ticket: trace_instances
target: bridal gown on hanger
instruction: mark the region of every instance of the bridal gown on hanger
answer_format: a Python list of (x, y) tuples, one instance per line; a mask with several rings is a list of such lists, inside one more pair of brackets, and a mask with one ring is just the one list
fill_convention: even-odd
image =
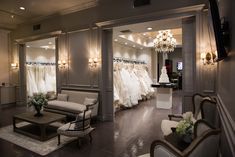
[(26, 74), (27, 86), (27, 90), (28, 96), (33, 96), (34, 93), (38, 93), (37, 85), (36, 84), (34, 74), (35, 68), (29, 65), (27, 65), (26, 68), (27, 72)]
[(46, 90), (45, 77), (45, 68), (46, 70), (45, 66), (37, 66), (38, 72), (38, 77), (37, 75), (38, 79), (37, 77), (38, 81), (38, 89), (40, 93), (42, 93), (46, 94)]
[(44, 65), (36, 64), (34, 65), (27, 65), (27, 90), (28, 96), (32, 96), (35, 93), (42, 93), (46, 94), (48, 92), (52, 92), (52, 91), (56, 92), (56, 69), (55, 65)]
[(114, 100), (114, 108), (122, 106), (127, 107), (132, 107), (138, 104), (140, 100), (148, 98), (150, 98), (153, 92), (152, 93), (153, 90), (151, 86), (152, 82), (151, 78), (146, 70), (146, 65), (136, 65), (128, 63), (121, 62), (115, 63), (114, 64), (113, 80)]
[(122, 67), (119, 74), (120, 74), (120, 78), (122, 82), (123, 86), (122, 89), (123, 87), (122, 91), (125, 93), (122, 93), (123, 97), (123, 105), (126, 107), (132, 107), (130, 96), (129, 90), (128, 83), (130, 83), (129, 76), (125, 69)]
[(56, 91), (56, 79), (55, 75), (56, 77), (55, 70), (55, 66), (51, 65), (46, 67), (45, 68), (45, 79), (46, 91), (49, 92)]

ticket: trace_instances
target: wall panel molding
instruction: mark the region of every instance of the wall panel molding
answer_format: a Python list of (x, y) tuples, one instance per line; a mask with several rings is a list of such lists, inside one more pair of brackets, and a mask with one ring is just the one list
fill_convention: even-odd
[(218, 107), (220, 115), (222, 125), (224, 129), (227, 140), (229, 144), (230, 149), (234, 157), (235, 155), (235, 123), (232, 118), (228, 111), (219, 94), (217, 94), (218, 102)]

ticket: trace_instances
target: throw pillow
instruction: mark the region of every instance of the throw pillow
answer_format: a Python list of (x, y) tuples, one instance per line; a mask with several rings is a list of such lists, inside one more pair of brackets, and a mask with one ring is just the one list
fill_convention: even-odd
[(62, 101), (68, 101), (68, 95), (66, 94), (58, 94), (57, 99), (57, 100)]
[(92, 98), (88, 98), (86, 97), (83, 104), (85, 105), (89, 105), (96, 104), (97, 103), (97, 99)]
[(46, 95), (48, 99), (49, 100), (53, 100), (57, 98), (56, 93), (53, 91), (49, 91), (49, 93), (48, 91)]

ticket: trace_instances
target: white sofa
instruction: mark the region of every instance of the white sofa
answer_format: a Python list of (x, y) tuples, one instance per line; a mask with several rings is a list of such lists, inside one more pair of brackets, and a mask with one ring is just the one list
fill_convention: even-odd
[(91, 109), (92, 113), (92, 117), (94, 117), (98, 115), (98, 107), (99, 103), (98, 94), (97, 92), (81, 91), (66, 90), (62, 90), (60, 94), (67, 95), (67, 101), (65, 100), (55, 100), (49, 101), (47, 106), (44, 107), (44, 110), (48, 112), (51, 112), (63, 114), (69, 116), (73, 116), (75, 117), (80, 113), (87, 109)]

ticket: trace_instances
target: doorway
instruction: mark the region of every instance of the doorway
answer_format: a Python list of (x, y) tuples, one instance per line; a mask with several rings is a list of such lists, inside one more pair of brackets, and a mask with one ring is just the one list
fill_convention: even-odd
[[(182, 113), (182, 99), (181, 94), (182, 84), (183, 68), (182, 45), (182, 18), (176, 18), (174, 19), (167, 19), (134, 24), (121, 26), (113, 28), (113, 86), (114, 100), (113, 104), (115, 114), (119, 110), (133, 108), (146, 101), (151, 101), (151, 103), (155, 103), (156, 96), (153, 88), (151, 88), (151, 84), (160, 83), (159, 79), (162, 75), (162, 67), (165, 66), (167, 71), (168, 83), (174, 84), (173, 91), (173, 96), (176, 100), (171, 109), (173, 113)], [(176, 41), (173, 50), (170, 50), (163, 53), (156, 50), (155, 40), (160, 31), (169, 31)], [(127, 69), (127, 73), (123, 74)]]
[(26, 48), (25, 55), (25, 62), (26, 84), (27, 97), (29, 97), (33, 96), (33, 94), (37, 93), (41, 93), (51, 95), (49, 96), (56, 95), (57, 88), (56, 79), (56, 39), (54, 38), (47, 38), (49, 39), (45, 39), (28, 42), (25, 44)]

